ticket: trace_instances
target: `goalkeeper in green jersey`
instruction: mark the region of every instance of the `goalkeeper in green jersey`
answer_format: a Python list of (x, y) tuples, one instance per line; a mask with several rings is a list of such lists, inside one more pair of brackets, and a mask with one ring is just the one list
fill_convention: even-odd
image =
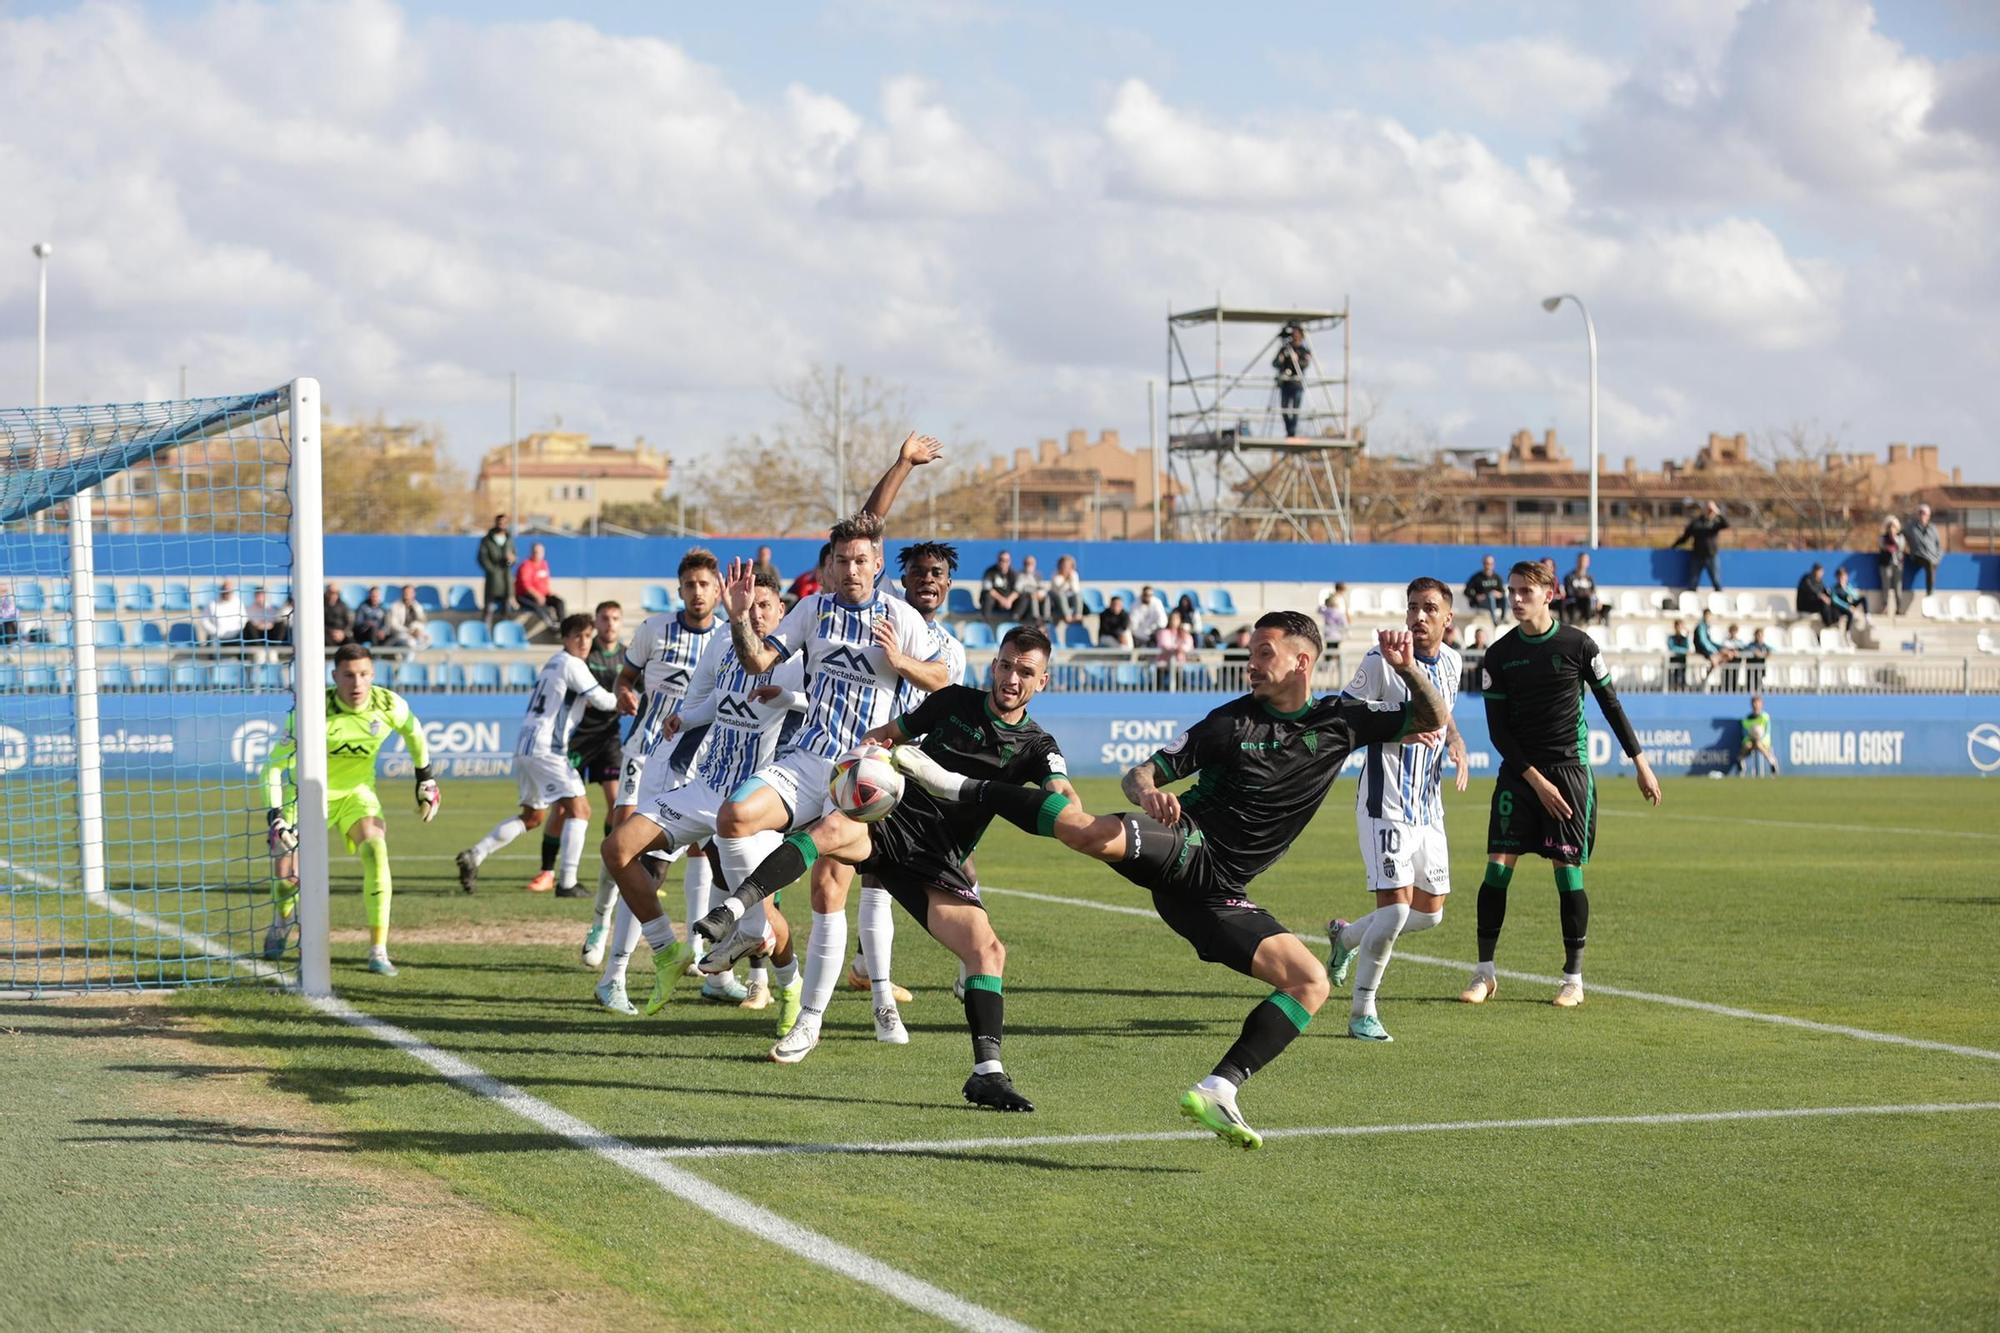
[[(403, 737), (415, 769), (417, 811), (426, 823), (435, 817), (441, 798), (420, 724), (404, 699), (390, 689), (374, 686), (374, 662), (367, 647), (348, 643), (334, 655), (334, 686), (326, 692), (328, 828), (339, 831), (361, 860), (370, 943), (367, 970), (385, 976), (397, 975), (386, 949), (392, 886), (382, 805), (374, 789), (377, 756), (391, 731)], [(295, 717), (288, 717), (285, 738), (271, 750), (262, 772), (268, 807), (269, 839), (273, 862), (274, 917), (265, 939), (264, 956), (270, 960), (282, 955), (296, 917), (298, 895), (296, 786), (292, 771), (296, 753)]]
[(1730, 766), (1729, 772), (1749, 774), (1753, 757), (1761, 756), (1770, 776), (1776, 776), (1780, 771), (1773, 748), (1771, 720), (1765, 710), (1762, 695), (1753, 695), (1750, 702), (1750, 714), (1741, 720), (1741, 738), (1739, 750)]

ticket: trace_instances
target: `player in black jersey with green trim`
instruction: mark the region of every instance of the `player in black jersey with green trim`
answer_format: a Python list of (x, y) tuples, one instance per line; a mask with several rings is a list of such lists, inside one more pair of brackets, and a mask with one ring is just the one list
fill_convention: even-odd
[(1489, 859), (1477, 901), (1478, 965), (1460, 999), (1481, 1004), (1497, 991), (1494, 954), (1505, 914), (1507, 891), (1518, 856), (1537, 853), (1553, 862), (1566, 960), (1554, 1005), (1568, 1009), (1583, 1003), (1581, 958), (1586, 942), (1589, 906), (1582, 873), (1594, 845), (1596, 817), (1595, 786), (1588, 759), (1588, 728), (1581, 696), (1590, 689), (1625, 754), (1634, 761), (1640, 793), (1656, 806), (1662, 791), (1625, 715), (1595, 642), (1578, 628), (1557, 623), (1551, 604), (1556, 592), (1553, 571), (1538, 562), (1520, 562), (1511, 568), (1506, 593), (1517, 625), (1488, 649), (1482, 664), (1482, 686), (1491, 742), (1502, 760), (1492, 801), (1488, 838)]
[[(1003, 945), (992, 928), (967, 863), (995, 812), (977, 806), (943, 804), (912, 783), (892, 813), (870, 825), (835, 811), (791, 834), (717, 907), (691, 929), (712, 942), (728, 939), (746, 909), (797, 879), (821, 858), (831, 858), (871, 876), (968, 969), (963, 1007), (972, 1037), (974, 1066), (962, 1094), (973, 1104), (1005, 1111), (1032, 1111), (1034, 1106), (1014, 1089), (1001, 1063)], [(928, 754), (934, 766), (960, 779), (1014, 786), (1030, 804), (1059, 812), (1075, 800), (1063, 757), (1053, 738), (1027, 716), (1027, 704), (1046, 683), (1052, 643), (1040, 628), (1025, 625), (1010, 631), (999, 646), (988, 691), (952, 684), (930, 695), (912, 711), (868, 732), (863, 740)], [(771, 1054), (778, 1063), (797, 1063), (817, 1045), (821, 1015), (804, 1008), (797, 1023)]]
[[(1336, 696), (1312, 700), (1309, 679), (1323, 647), (1317, 624), (1302, 613), (1281, 610), (1259, 618), (1250, 641), (1250, 694), (1217, 709), (1124, 777), (1124, 792), (1142, 811), (1093, 818), (1063, 799), (949, 774), (923, 754), (896, 750), (895, 764), (941, 800), (965, 802), (1101, 861), (1152, 894), (1155, 911), (1207, 961), (1217, 962), (1275, 987), (1247, 1018), (1240, 1035), (1210, 1075), (1181, 1097), (1181, 1111), (1233, 1144), (1252, 1150), (1263, 1143), (1236, 1108), (1236, 1089), (1299, 1034), (1329, 994), (1325, 968), (1307, 947), (1245, 893), (1249, 882), (1278, 859), (1310, 823), (1350, 751), (1363, 744), (1403, 739), (1442, 726), (1447, 712), (1428, 676), (1414, 663), (1410, 635), (1402, 630), (1378, 635), (1382, 660), (1409, 684), (1409, 702), (1377, 703)], [(1192, 776), (1197, 783), (1183, 800), (1158, 786)]]

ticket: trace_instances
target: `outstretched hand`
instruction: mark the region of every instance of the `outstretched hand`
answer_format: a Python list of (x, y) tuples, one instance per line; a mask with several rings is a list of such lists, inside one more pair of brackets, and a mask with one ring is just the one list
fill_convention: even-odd
[(943, 446), (937, 438), (912, 431), (904, 438), (899, 451), (899, 461), (913, 466), (921, 466), (934, 461), (942, 456)]
[(1407, 630), (1384, 630), (1377, 633), (1378, 650), (1386, 666), (1395, 669), (1411, 666), (1414, 661), (1414, 650), (1412, 637)]
[(748, 615), (755, 593), (754, 564), (735, 556), (731, 560), (724, 583), (723, 600), (732, 620)]

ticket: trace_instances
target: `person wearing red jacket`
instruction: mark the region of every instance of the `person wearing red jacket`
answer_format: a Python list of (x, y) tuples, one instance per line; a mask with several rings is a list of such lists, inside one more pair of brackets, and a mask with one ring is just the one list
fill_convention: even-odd
[(553, 632), (558, 629), (566, 612), (564, 600), (552, 594), (550, 573), (543, 543), (533, 543), (527, 558), (517, 566), (514, 578), (515, 600), (520, 607), (539, 616)]

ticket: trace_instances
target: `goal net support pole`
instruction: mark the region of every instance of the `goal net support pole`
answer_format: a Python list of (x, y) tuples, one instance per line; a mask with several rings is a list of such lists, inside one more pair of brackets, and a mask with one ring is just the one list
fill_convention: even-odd
[(290, 478), (292, 509), (291, 531), (294, 595), (294, 681), (299, 851), (300, 986), (306, 996), (330, 996), (329, 911), (330, 837), (327, 825), (327, 756), (324, 671), (323, 532), (319, 385), (315, 379), (295, 379), (289, 388), (293, 454)]

